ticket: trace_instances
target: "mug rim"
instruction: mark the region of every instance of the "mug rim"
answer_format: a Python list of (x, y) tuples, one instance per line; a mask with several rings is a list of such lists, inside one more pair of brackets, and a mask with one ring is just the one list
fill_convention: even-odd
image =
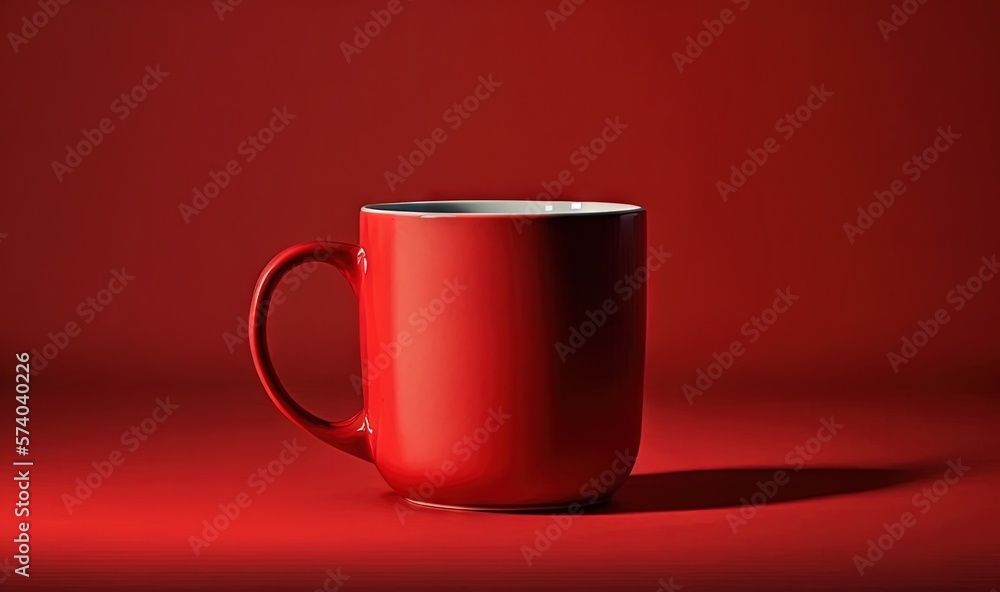
[(507, 217), (513, 218), (526, 217), (582, 216), (593, 215), (616, 215), (643, 212), (643, 208), (637, 205), (612, 202), (586, 201), (484, 200), (430, 200), (424, 201), (388, 202), (363, 205), (361, 213), (385, 215), (395, 215), (426, 218)]

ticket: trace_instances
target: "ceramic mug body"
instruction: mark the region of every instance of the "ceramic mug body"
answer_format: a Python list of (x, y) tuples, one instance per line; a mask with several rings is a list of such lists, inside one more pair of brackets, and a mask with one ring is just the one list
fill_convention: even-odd
[[(299, 245), (276, 257), (261, 276), (251, 314), (251, 347), (262, 381), (275, 403), (297, 424), (335, 446), (372, 461), (391, 489), (411, 502), (444, 507), (510, 509), (552, 507), (605, 501), (625, 482), (637, 454), (640, 435), (645, 344), (646, 282), (652, 261), (647, 262), (645, 212), (636, 206), (600, 203), (476, 201), (369, 205), (361, 210), (360, 247), (335, 243)], [(326, 422), (298, 406), (281, 386), (267, 357), (265, 332), (268, 290), (284, 273), (324, 247), (331, 255), (323, 259), (338, 267), (353, 284), (360, 301), (363, 410), (346, 422)]]

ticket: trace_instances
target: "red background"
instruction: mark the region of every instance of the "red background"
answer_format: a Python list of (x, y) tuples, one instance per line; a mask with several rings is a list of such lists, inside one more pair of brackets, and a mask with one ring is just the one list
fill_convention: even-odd
[[(588, 1), (553, 30), (544, 14), (558, 2), (403, 2), (403, 10), (348, 64), (339, 49), (385, 2), (245, 2), (220, 20), (211, 2), (71, 2), (16, 51), (3, 48), (0, 258), (5, 277), (1, 368), (8, 385), (15, 366), (12, 354), (45, 345), (122, 266), (136, 278), (33, 379), (33, 586), (219, 586), (314, 590), (332, 566), (352, 576), (344, 589), (568, 586), (655, 589), (665, 577), (689, 589), (918, 586), (988, 590), (998, 582), (995, 503), (998, 286), (990, 282), (896, 375), (885, 357), (997, 250), (996, 2), (926, 3), (885, 40), (876, 22), (892, 15), (892, 2), (752, 2), (740, 4)], [(254, 280), (266, 260), (284, 246), (319, 237), (356, 242), (358, 209), (364, 203), (413, 199), (532, 198), (616, 115), (629, 126), (562, 196), (638, 203), (648, 210), (650, 244), (674, 253), (650, 282), (645, 434), (636, 473), (655, 476), (622, 489), (622, 509), (581, 518), (540, 562), (527, 567), (518, 550), (549, 517), (423, 513), (401, 526), (373, 468), (302, 436), (274, 410), (256, 383), (246, 344), (230, 351), (223, 338), (244, 317)], [(328, 271), (317, 272), (275, 314), (271, 338), (279, 369), (315, 408), (343, 417), (359, 400), (348, 382), (359, 371), (357, 313), (349, 287)], [(816, 433), (821, 416), (849, 425), (810, 470), (878, 468), (878, 478), (834, 478), (819, 472), (787, 503), (773, 503), (735, 536), (725, 514), (753, 491), (756, 476), (727, 470), (784, 467), (784, 453)], [(293, 436), (310, 448), (202, 557), (193, 558), (186, 538)], [(959, 455), (977, 467), (863, 578), (850, 559)], [(81, 507), (70, 516), (59, 499), (167, 394), (182, 407)], [(786, 287), (802, 298), (691, 407), (680, 390)], [(383, 176), (488, 74), (502, 84), (408, 179), (391, 192)], [(187, 225), (179, 209), (283, 106), (297, 117)], [(903, 178), (909, 190), (851, 245), (843, 229), (874, 194)], [(82, 132), (110, 116), (116, 127), (61, 183), (51, 169)], [(770, 136), (781, 148), (725, 202), (715, 186)], [(961, 136), (917, 182), (907, 181), (900, 167), (950, 125)], [(673, 58), (725, 8), (736, 19), (680, 73)], [(822, 85), (834, 95), (785, 140), (774, 123)], [(122, 121), (110, 109), (152, 66), (170, 74)], [(19, 31), (36, 2), (6, 1), (0, 8), (0, 32)]]

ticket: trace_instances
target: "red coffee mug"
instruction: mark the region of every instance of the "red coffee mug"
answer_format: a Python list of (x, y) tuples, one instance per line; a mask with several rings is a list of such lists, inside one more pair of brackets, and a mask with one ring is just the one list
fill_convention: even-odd
[[(604, 502), (626, 481), (639, 446), (644, 372), (647, 261), (645, 210), (634, 205), (594, 202), (438, 201), (369, 205), (361, 208), (360, 246), (337, 243), (305, 243), (283, 251), (267, 264), (256, 285), (249, 320), (250, 346), (256, 369), (268, 395), (289, 419), (324, 442), (373, 463), (391, 488), (410, 502), (437, 507), (468, 509), (543, 509)], [(363, 407), (351, 420), (331, 422), (312, 414), (293, 399), (277, 377), (268, 352), (266, 330), (268, 303), (283, 274), (312, 259), (327, 262), (343, 272), (360, 300)]]

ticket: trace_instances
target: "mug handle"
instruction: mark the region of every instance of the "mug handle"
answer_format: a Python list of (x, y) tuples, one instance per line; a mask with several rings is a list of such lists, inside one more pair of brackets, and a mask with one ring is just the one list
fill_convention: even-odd
[(348, 420), (337, 422), (328, 421), (313, 414), (296, 402), (286, 390), (278, 377), (269, 354), (266, 335), (267, 313), (275, 289), (284, 275), (296, 267), (311, 261), (326, 263), (338, 269), (350, 283), (356, 296), (360, 297), (361, 283), (366, 265), (364, 249), (355, 245), (322, 241), (299, 244), (286, 249), (277, 255), (266, 265), (257, 282), (253, 295), (249, 319), (249, 343), (252, 357), (258, 376), (271, 400), (293, 423), (328, 444), (364, 460), (373, 461), (368, 435), (371, 431), (364, 407)]

